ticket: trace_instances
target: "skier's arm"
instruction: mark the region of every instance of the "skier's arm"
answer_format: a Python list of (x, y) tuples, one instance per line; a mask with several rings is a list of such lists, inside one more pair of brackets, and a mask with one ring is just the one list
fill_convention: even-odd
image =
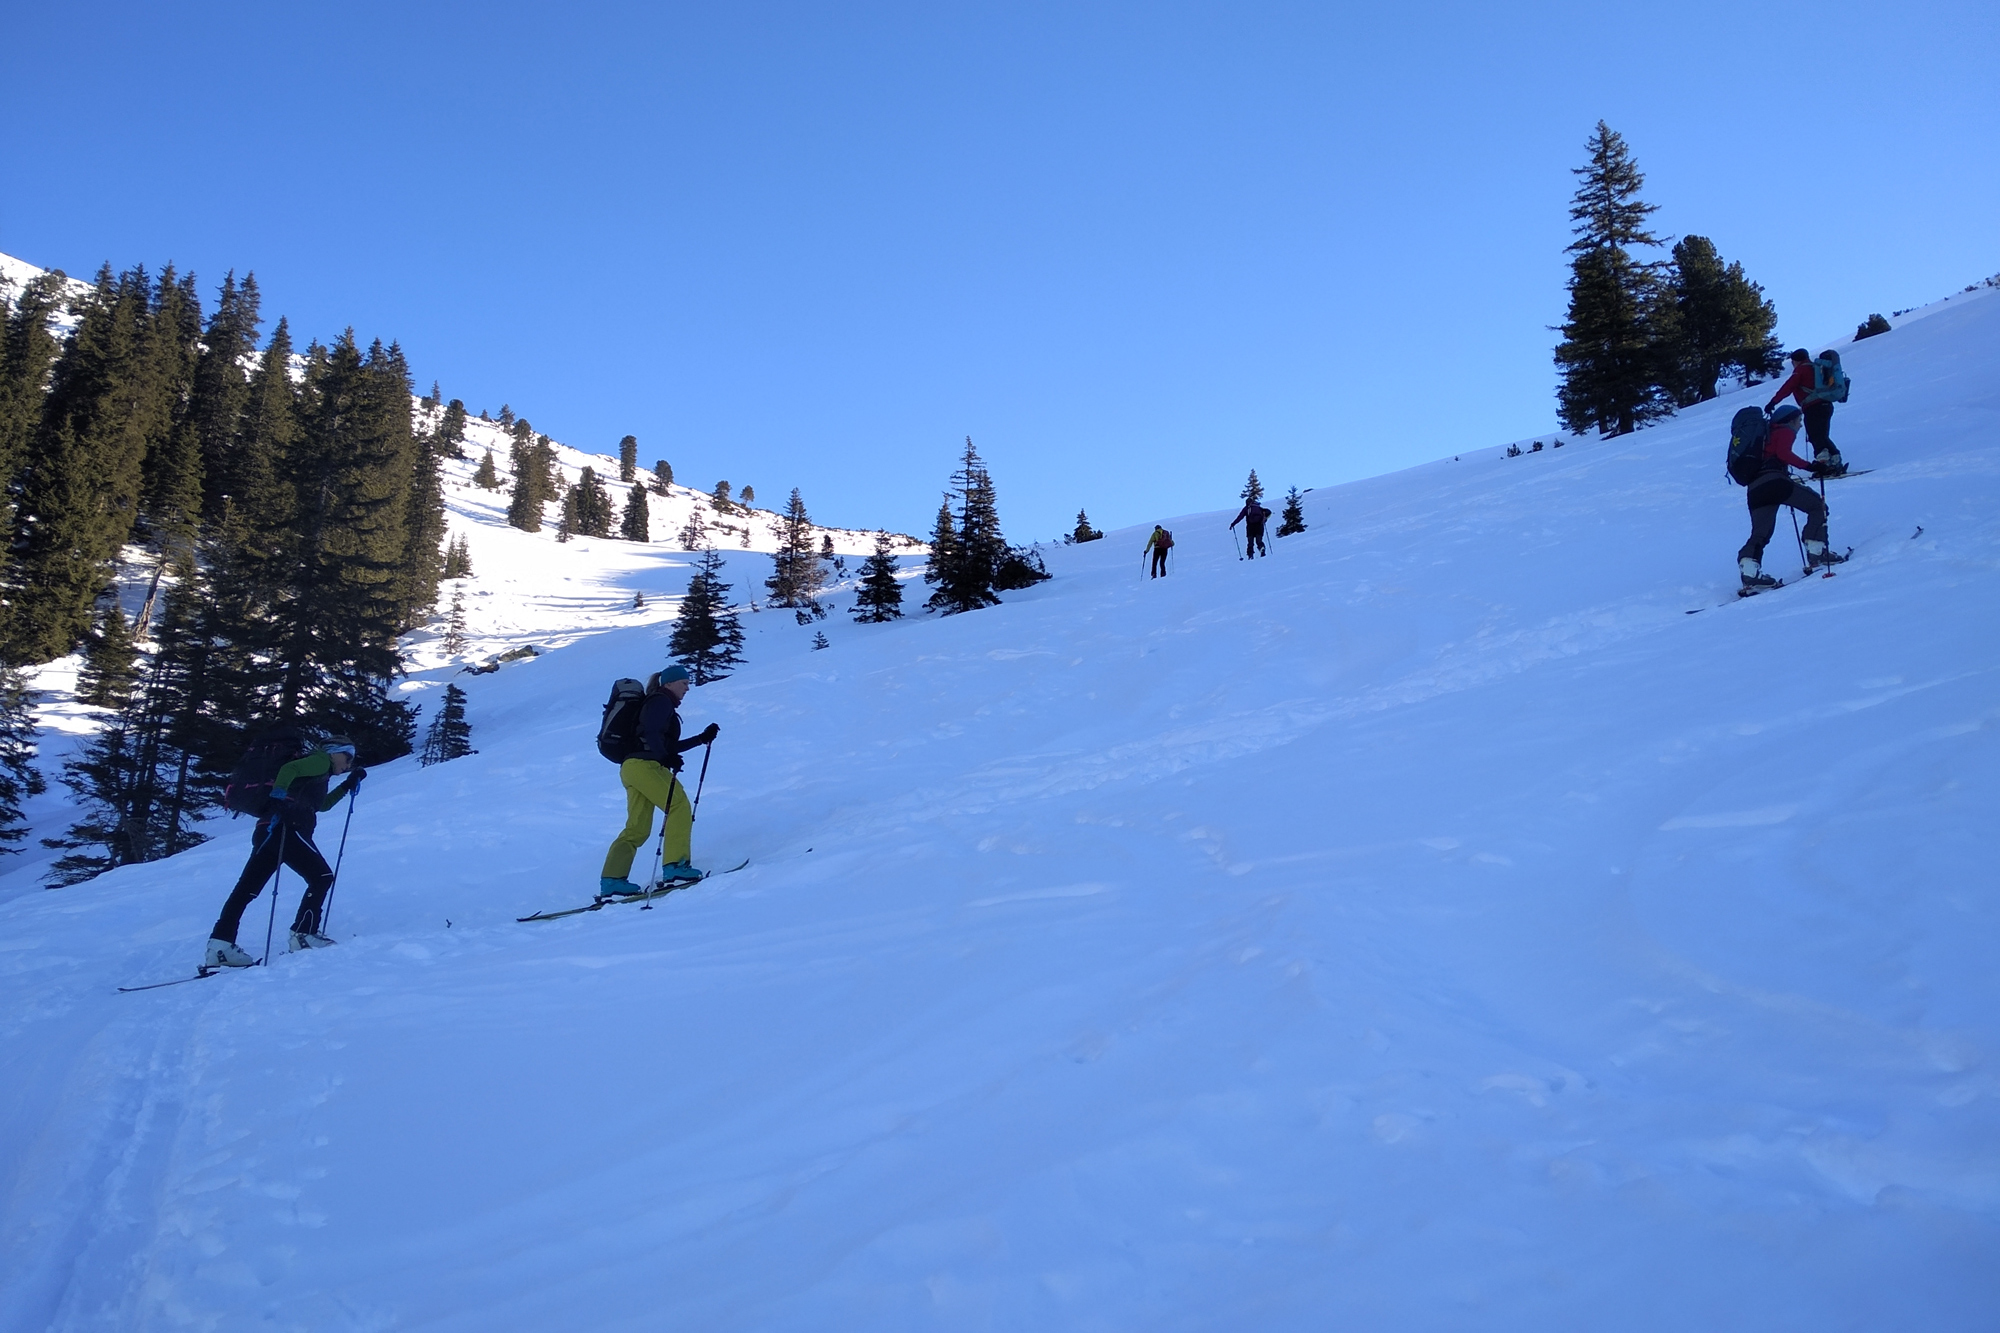
[(1811, 373), (1809, 367), (1795, 368), (1789, 377), (1785, 380), (1766, 406), (1767, 414), (1796, 389), (1811, 389)]
[(287, 800), (291, 783), (302, 778), (315, 778), (324, 776), (331, 771), (331, 758), (326, 752), (315, 752), (288, 762), (280, 767), (273, 781), (272, 797)]
[(1231, 521), (1228, 526), (1232, 529), (1240, 522), (1244, 521), (1248, 512), (1248, 505), (1246, 504)]
[(677, 753), (684, 753), (712, 742), (719, 733), (719, 726), (712, 722), (705, 730), (686, 740), (679, 743)]
[(1779, 459), (1791, 466), (1810, 471), (1812, 463), (1800, 458), (1792, 451), (1790, 439), (1780, 440), (1774, 435), (1767, 445), (1766, 453)]

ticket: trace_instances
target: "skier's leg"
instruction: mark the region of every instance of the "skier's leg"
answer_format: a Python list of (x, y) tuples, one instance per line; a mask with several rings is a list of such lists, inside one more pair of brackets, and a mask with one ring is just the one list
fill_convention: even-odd
[(649, 832), (651, 809), (658, 808), (665, 812), (662, 834), (662, 861), (669, 865), (687, 862), (690, 856), (692, 813), (690, 798), (672, 771), (661, 764), (637, 761), (632, 764), (636, 771), (627, 779), (630, 791), (646, 803), (646, 827)]
[(282, 826), (275, 823), (266, 826), (261, 820), (253, 833), (253, 851), (223, 908), (211, 933), (211, 938), (235, 942), (242, 915), (248, 906), (260, 893), (279, 863), (282, 852)]
[(282, 844), (284, 864), (295, 872), (306, 886), (291, 929), (295, 932), (319, 934), (322, 908), (334, 878), (333, 872), (309, 836), (302, 831), (289, 830)]
[(1780, 506), (1776, 504), (1754, 506), (1750, 509), (1751, 529), (1749, 538), (1739, 550), (1739, 560), (1748, 559), (1761, 565), (1761, 558), (1775, 530), (1775, 525)]
[(602, 879), (626, 879), (638, 850), (650, 836), (655, 805), (640, 788), (640, 782), (649, 775), (646, 770), (665, 772), (660, 765), (650, 760), (626, 759), (620, 767), (621, 781), (625, 788), (627, 801), (627, 822), (608, 850), (601, 874)]
[(1815, 461), (1837, 469), (1842, 467), (1843, 461), (1838, 449), (1830, 438), (1830, 422), (1834, 406), (1831, 402), (1810, 402), (1803, 409), (1805, 430), (1808, 440), (1813, 445)]
[(1826, 544), (1828, 534), (1827, 523), (1828, 513), (1824, 502), (1812, 488), (1795, 481), (1785, 503), (1806, 516), (1807, 520), (1802, 535), (1809, 552)]

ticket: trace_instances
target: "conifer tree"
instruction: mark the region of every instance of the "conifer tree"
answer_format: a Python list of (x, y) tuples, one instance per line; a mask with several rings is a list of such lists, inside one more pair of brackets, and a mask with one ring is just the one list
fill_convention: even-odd
[(668, 649), (687, 668), (696, 686), (725, 678), (740, 661), (744, 635), (735, 613), (726, 600), (731, 586), (721, 580), (722, 558), (712, 546), (704, 549), (677, 614)]
[(143, 492), (140, 513), (147, 535), (157, 552), (191, 551), (203, 504), (202, 447), (193, 414), (196, 374), (203, 332), (198, 296), (192, 275), (180, 279), (170, 265), (159, 276), (141, 338), (139, 379), (134, 390), (146, 400), (146, 453), (142, 464)]
[(130, 626), (123, 615), (114, 588), (99, 616), (95, 631), (86, 641), (77, 683), (77, 697), (80, 702), (100, 707), (121, 708), (128, 702), (138, 674), (135, 649)]
[[(45, 389), (61, 348), (48, 323), (62, 308), (63, 274), (52, 271), (30, 280), (15, 299), (0, 333), (0, 575), (4, 571), (15, 530), (16, 480), (27, 460), (43, 414)], [(0, 605), (0, 648), (12, 641), (5, 620), (9, 608)]]
[(20, 850), (11, 844), (20, 842), (27, 833), (20, 805), (29, 796), (41, 794), (47, 786), (34, 761), (36, 757), (33, 697), (23, 674), (14, 668), (0, 667), (0, 855)]
[(577, 495), (574, 490), (563, 496), (556, 532), (556, 538), (559, 544), (566, 544), (572, 540), (578, 529)]
[(520, 530), (532, 533), (541, 531), (546, 490), (546, 472), (530, 448), (518, 454), (513, 471), (513, 484), (507, 516), (508, 523)]
[(1254, 468), (1249, 471), (1248, 478), (1240, 493), (1240, 497), (1246, 505), (1256, 504), (1260, 502), (1264, 493), (1264, 488)]
[(620, 483), (631, 483), (636, 479), (638, 450), (638, 443), (635, 436), (629, 434), (622, 438), (619, 445), (620, 467)]
[[(436, 448), (442, 458), (463, 459), (467, 417), (466, 408), (461, 400), (453, 399), (446, 405), (436, 431)], [(491, 455), (489, 450), (486, 456), (489, 464)], [(432, 392), (438, 392), (435, 383)]]
[(1679, 407), (1715, 398), (1717, 381), (1726, 370), (1735, 369), (1745, 378), (1774, 374), (1781, 366), (1781, 347), (1774, 335), (1776, 310), (1735, 261), (1725, 265), (1712, 242), (1705, 237), (1689, 235), (1676, 242), (1657, 318), (1663, 386)]
[(813, 651), (823, 650), (831, 646), (827, 639), (823, 631), (816, 631), (810, 646)]
[(620, 519), (620, 532), (625, 540), (641, 543), (650, 543), (650, 527), (647, 494), (645, 486), (635, 482), (628, 493), (627, 501)]
[(927, 601), (927, 608), (942, 610), (949, 614), (952, 609), (944, 591), (949, 582), (953, 579), (959, 559), (957, 530), (951, 508), (951, 499), (948, 493), (942, 500), (932, 530), (923, 579), (937, 589)]
[(680, 550), (691, 552), (703, 549), (708, 543), (705, 520), (700, 505), (690, 506), (689, 516), (682, 528), (676, 535), (676, 544)]
[(655, 462), (653, 470), (653, 486), (656, 493), (662, 496), (667, 496), (669, 487), (673, 484), (673, 471), (667, 460), (662, 459)]
[[(1006, 576), (1026, 576), (1029, 583), (1045, 576), (1012, 555), (1001, 533), (992, 478), (968, 435), (959, 468), (955, 473), (934, 535), (932, 555), (924, 577), (937, 588), (926, 604), (949, 615), (997, 604), (996, 581)], [(951, 514), (951, 497), (959, 499), (958, 514)]]
[(476, 753), (469, 744), (471, 729), (466, 717), (466, 695), (456, 684), (447, 684), (439, 710), (427, 731), (419, 763), (426, 767)]
[(1079, 544), (1101, 539), (1105, 533), (1092, 527), (1085, 510), (1079, 509), (1075, 526), (1070, 536), (1071, 542)]
[(800, 624), (825, 617), (826, 611), (816, 597), (824, 583), (824, 566), (815, 548), (812, 525), (798, 489), (793, 488), (787, 507), (778, 522), (779, 547), (773, 556), (773, 573), (766, 582), (771, 605), (794, 610)]
[(746, 484), (739, 490), (738, 497), (740, 504), (747, 508), (753, 504), (755, 499), (754, 487)]
[(499, 480), (493, 464), (493, 455), (490, 448), (485, 451), (480, 465), (474, 474), (473, 481), (475, 485), (490, 491), (499, 489)]
[(719, 514), (728, 514), (732, 511), (731, 484), (726, 480), (720, 480), (716, 484), (710, 498), (713, 509)]
[(1864, 321), (1858, 325), (1853, 340), (1858, 341), (1891, 331), (1892, 327), (1888, 320), (1878, 313), (1873, 313)]
[(440, 580), (443, 576), (446, 517), (441, 446), (437, 434), (428, 431), (413, 435), (413, 458), (404, 519), (406, 532), (401, 571), (403, 586), (400, 593), (404, 606), (404, 631), (426, 621), (435, 605)]
[(1621, 435), (1670, 410), (1661, 393), (1655, 321), (1658, 286), (1652, 265), (1633, 259), (1629, 247), (1659, 245), (1645, 221), (1656, 208), (1638, 198), (1644, 180), (1621, 137), (1600, 120), (1589, 145), (1590, 163), (1572, 172), (1582, 180), (1570, 207), (1574, 236), (1569, 306), (1555, 358), (1563, 376), (1558, 396), (1559, 418), (1574, 433), (1594, 428), (1602, 435)]
[(453, 537), (447, 547), (442, 577), (446, 580), (459, 580), (470, 576), (473, 572), (467, 537), (462, 532)]
[(1287, 493), (1281, 513), (1281, 522), (1275, 536), (1281, 537), (1306, 531), (1307, 526), (1303, 513), (1301, 494), (1296, 486), (1292, 486)]
[(888, 533), (877, 533), (873, 552), (863, 564), (853, 612), (854, 620), (864, 623), (881, 623), (901, 617), (903, 592), (897, 573), (897, 565)]
[(504, 427), (513, 427), (516, 423), (516, 419), (510, 405), (504, 402), (496, 422)]
[(613, 504), (607, 491), (597, 477), (593, 468), (587, 467), (582, 470), (580, 481), (571, 494), (572, 506), (569, 512), (574, 515), (574, 529), (582, 535), (596, 537), (608, 537), (612, 531), (614, 519)]
[(211, 526), (221, 519), (225, 505), (242, 494), (242, 448), (249, 408), (251, 371), (245, 367), (255, 365), (260, 296), (253, 273), (238, 286), (232, 270), (226, 275), (195, 366), (191, 414), (200, 454), (203, 520)]
[(463, 583), (455, 585), (442, 637), (441, 647), (448, 656), (457, 657), (465, 652), (468, 642)]

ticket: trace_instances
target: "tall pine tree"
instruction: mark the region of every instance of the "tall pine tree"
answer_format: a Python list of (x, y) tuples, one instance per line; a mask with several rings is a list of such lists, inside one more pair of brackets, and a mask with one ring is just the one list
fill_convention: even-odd
[(649, 507), (645, 485), (635, 482), (631, 488), (620, 521), (620, 533), (626, 540), (641, 543), (650, 542)]
[(621, 483), (631, 483), (635, 480), (637, 471), (638, 443), (635, 436), (627, 434), (619, 442), (620, 474)]
[(28, 796), (41, 794), (47, 786), (34, 762), (36, 757), (33, 697), (22, 672), (12, 668), (0, 667), (0, 855), (20, 850), (10, 844), (21, 842), (27, 831), (20, 806)]
[[(996, 582), (1006, 576), (1011, 555), (1000, 529), (995, 491), (990, 474), (968, 435), (959, 468), (952, 476), (952, 490), (948, 493), (933, 536), (932, 553), (924, 578), (936, 588), (926, 605), (949, 615), (997, 604)], [(958, 501), (958, 513), (951, 513), (952, 498)]]
[(1675, 244), (1658, 317), (1663, 385), (1679, 407), (1717, 397), (1717, 380), (1732, 369), (1746, 379), (1775, 374), (1781, 366), (1781, 347), (1774, 334), (1777, 313), (1758, 285), (1747, 278), (1739, 262), (1724, 263), (1711, 240), (1690, 234)]
[(471, 729), (466, 717), (466, 694), (456, 684), (447, 684), (438, 712), (427, 731), (420, 757), (421, 766), (429, 766), (477, 753), (469, 744)]
[(1570, 210), (1575, 238), (1569, 249), (1575, 256), (1569, 283), (1569, 306), (1555, 358), (1563, 377), (1558, 396), (1559, 418), (1574, 433), (1594, 428), (1604, 436), (1625, 434), (1670, 410), (1660, 389), (1655, 319), (1658, 284), (1652, 264), (1634, 259), (1630, 247), (1659, 245), (1645, 221), (1656, 208), (1638, 198), (1644, 180), (1621, 137), (1600, 120), (1589, 145), (1590, 163), (1573, 171), (1581, 180)]
[(786, 509), (778, 520), (779, 547), (773, 555), (773, 572), (766, 582), (771, 605), (794, 610), (800, 624), (825, 617), (826, 611), (816, 596), (824, 583), (825, 570), (814, 540), (813, 527), (798, 489), (794, 487)]
[(742, 659), (743, 630), (727, 598), (732, 586), (721, 580), (722, 558), (712, 545), (703, 550), (678, 611), (669, 639), (669, 650), (689, 671), (695, 686), (725, 678)]
[(901, 617), (903, 592), (897, 576), (897, 565), (888, 533), (878, 533), (873, 552), (863, 564), (853, 612), (854, 620), (864, 623), (881, 623)]

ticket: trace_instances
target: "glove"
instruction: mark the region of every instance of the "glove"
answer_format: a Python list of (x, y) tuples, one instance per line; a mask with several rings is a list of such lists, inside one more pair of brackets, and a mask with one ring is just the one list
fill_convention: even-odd
[(357, 786), (367, 777), (367, 770), (362, 767), (351, 768), (348, 778), (349, 785)]
[(274, 824), (285, 824), (290, 817), (291, 809), (288, 792), (274, 790), (269, 794), (266, 814)]
[(718, 724), (711, 722), (697, 738), (704, 744), (712, 744), (720, 732)]

